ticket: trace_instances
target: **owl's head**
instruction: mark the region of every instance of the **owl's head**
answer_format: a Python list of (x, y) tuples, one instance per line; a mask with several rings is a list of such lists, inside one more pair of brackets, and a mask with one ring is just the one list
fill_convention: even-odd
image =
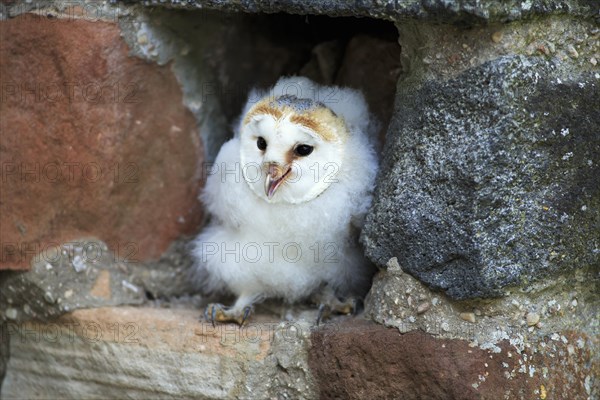
[(344, 145), (348, 136), (348, 129), (343, 119), (323, 104), (311, 99), (299, 98), (290, 94), (277, 97), (268, 97), (261, 100), (251, 107), (243, 118), (240, 131), (242, 175), (256, 195), (271, 203), (302, 203), (316, 198), (332, 184), (341, 168), (344, 152)]

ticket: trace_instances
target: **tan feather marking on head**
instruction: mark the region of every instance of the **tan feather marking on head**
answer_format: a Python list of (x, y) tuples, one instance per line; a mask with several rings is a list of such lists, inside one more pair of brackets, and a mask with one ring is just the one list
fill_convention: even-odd
[(258, 115), (269, 115), (273, 116), (276, 120), (280, 119), (284, 114), (282, 110), (278, 108), (269, 106), (269, 98), (259, 101), (254, 107), (252, 107), (244, 119), (243, 124), (248, 124), (252, 119), (254, 117)]
[(296, 124), (301, 125), (313, 131), (323, 138), (323, 140), (328, 141), (344, 140), (347, 136), (348, 132), (344, 121), (335, 115), (330, 109), (320, 107), (305, 114), (295, 114), (291, 116), (290, 121)]
[(348, 134), (348, 130), (343, 118), (337, 116), (329, 109), (325, 107), (319, 107), (301, 114), (296, 113), (294, 109), (286, 106), (282, 107), (276, 107), (268, 96), (253, 106), (244, 118), (243, 125), (250, 123), (253, 117), (260, 115), (270, 115), (277, 121), (278, 121), (289, 115), (292, 123), (302, 126), (314, 132), (326, 141), (330, 141), (345, 140)]
[(303, 115), (295, 114), (290, 117), (290, 121), (295, 124), (303, 126), (313, 131), (318, 132), (322, 130), (323, 128), (321, 123), (312, 117), (308, 115)]

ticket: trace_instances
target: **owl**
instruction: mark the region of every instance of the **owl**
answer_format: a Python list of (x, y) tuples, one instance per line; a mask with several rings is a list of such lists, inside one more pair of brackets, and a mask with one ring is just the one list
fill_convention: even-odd
[(356, 300), (364, 296), (370, 287), (373, 270), (358, 244), (358, 235), (369, 207), (378, 167), (377, 158), (371, 139), (377, 127), (360, 92), (347, 88), (319, 86), (305, 77), (281, 78), (269, 91), (252, 91), (232, 138), (221, 147), (200, 197), (211, 217), (210, 222), (193, 243), (194, 279), (205, 293), (225, 292), (236, 296), (236, 302), (229, 307), (216, 303), (209, 304), (204, 311), (208, 321), (244, 323), (253, 311), (253, 305), (268, 298), (276, 298), (288, 303), (311, 300), (320, 306), (317, 321), (333, 313), (349, 313), (356, 309)]

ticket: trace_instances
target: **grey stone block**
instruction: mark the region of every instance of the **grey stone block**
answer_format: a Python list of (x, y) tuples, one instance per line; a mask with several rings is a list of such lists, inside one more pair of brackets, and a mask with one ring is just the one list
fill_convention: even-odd
[(414, 92), (400, 95), (388, 134), (385, 157), (380, 174), (375, 201), (362, 236), (368, 256), (382, 267), (392, 257), (397, 257), (403, 269), (435, 289), (441, 289), (454, 299), (499, 296), (505, 286), (523, 284), (580, 267), (600, 266), (600, 78), (598, 72), (565, 70), (564, 63), (520, 55), (504, 56), (467, 70), (447, 81), (427, 81)]
[(293, 14), (306, 14), (327, 15), (335, 17), (353, 16), (358, 17), (367, 17), (391, 20), (398, 20), (407, 18), (422, 19), (433, 21), (468, 23), (515, 20), (536, 15), (569, 14), (581, 16), (596, 16), (600, 5), (594, 0), (532, 0), (528, 1), (514, 0), (499, 1), (493, 0), (468, 1), (448, 0), (397, 0), (393, 1), (369, 0), (278, 0), (247, 0), (243, 1), (221, 0), (191, 0), (185, 1), (173, 0), (169, 1), (155, 0), (132, 0), (125, 3), (139, 3), (149, 6), (164, 6), (189, 9), (211, 9), (231, 12), (240, 11), (251, 13), (272, 13), (281, 12)]

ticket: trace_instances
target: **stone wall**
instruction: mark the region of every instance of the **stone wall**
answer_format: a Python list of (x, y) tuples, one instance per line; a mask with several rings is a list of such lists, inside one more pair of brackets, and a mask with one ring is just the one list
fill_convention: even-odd
[[(595, 1), (335, 1), (197, 1), (91, 2), (0, 2), (1, 137), (0, 241), (2, 246), (1, 268), (21, 271), (0, 271), (0, 393), (2, 398), (68, 397), (72, 398), (141, 397), (227, 398), (598, 399), (600, 274), (600, 6)], [(285, 74), (303, 74), (319, 82), (360, 88), (381, 122), (379, 137), (382, 164), (373, 205), (360, 238), (368, 257), (380, 267), (360, 317), (338, 317), (319, 327), (314, 327), (315, 310), (267, 303), (248, 327), (206, 325), (197, 312), (207, 300), (196, 296), (185, 275), (190, 265), (186, 241), (202, 228), (203, 214), (196, 197), (204, 179), (205, 169), (227, 137), (251, 86), (266, 87)]]

